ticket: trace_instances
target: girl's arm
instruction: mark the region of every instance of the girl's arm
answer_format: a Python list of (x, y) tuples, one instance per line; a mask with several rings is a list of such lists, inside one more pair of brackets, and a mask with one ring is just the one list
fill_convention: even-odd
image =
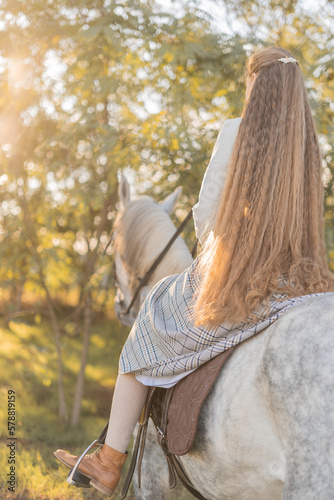
[(223, 125), (218, 135), (209, 164), (205, 173), (200, 191), (198, 203), (193, 208), (193, 213), (196, 235), (200, 242), (203, 244), (213, 225), (219, 202), (222, 194), (227, 172), (227, 170), (233, 147), (238, 131), (241, 120), (241, 118), (227, 119)]

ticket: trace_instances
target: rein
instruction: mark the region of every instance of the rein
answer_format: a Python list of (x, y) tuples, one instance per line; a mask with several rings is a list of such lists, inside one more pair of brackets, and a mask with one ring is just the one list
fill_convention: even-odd
[[(128, 315), (136, 300), (141, 289), (147, 284), (149, 279), (163, 259), (177, 238), (182, 232), (186, 226), (192, 216), (192, 208), (166, 245), (165, 247), (157, 257), (148, 270), (145, 274), (143, 278), (139, 278), (139, 284), (130, 303), (128, 307), (124, 313), (124, 315)], [(196, 248), (196, 244), (192, 252), (192, 257), (195, 252)]]

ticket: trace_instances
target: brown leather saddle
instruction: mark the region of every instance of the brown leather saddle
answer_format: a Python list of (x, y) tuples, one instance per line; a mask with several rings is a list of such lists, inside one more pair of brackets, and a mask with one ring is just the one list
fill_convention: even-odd
[(172, 489), (176, 484), (178, 477), (187, 489), (197, 498), (201, 500), (206, 500), (193, 486), (177, 457), (187, 454), (190, 450), (195, 438), (199, 416), (202, 405), (215, 382), (224, 364), (236, 347), (232, 347), (201, 366), (189, 375), (184, 378), (175, 386), (169, 389), (157, 388), (150, 389), (145, 407), (139, 423), (139, 427), (133, 451), (132, 459), (127, 477), (124, 484), (121, 499), (126, 497), (137, 463), (138, 477), (138, 484), (140, 488), (141, 463), (144, 451), (148, 420), (152, 419), (157, 431), (157, 438), (166, 458), (169, 471), (169, 485)]

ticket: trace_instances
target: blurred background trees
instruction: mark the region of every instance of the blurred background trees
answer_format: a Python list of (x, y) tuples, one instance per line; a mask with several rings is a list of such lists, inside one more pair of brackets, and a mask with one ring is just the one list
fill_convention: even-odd
[[(58, 358), (59, 414), (65, 420), (69, 418), (63, 381), (62, 340), (63, 335), (79, 335), (83, 346), (71, 420), (74, 425), (79, 421), (85, 367), (94, 314), (112, 310), (111, 258), (102, 254), (114, 221), (117, 205), (117, 173), (125, 169), (139, 192), (149, 192), (158, 199), (164, 197), (178, 185), (183, 185), (183, 195), (175, 217), (181, 219), (196, 201), (200, 185), (221, 122), (226, 118), (239, 116), (244, 102), (244, 65), (247, 57), (254, 49), (273, 44), (284, 46), (298, 58), (305, 77), (324, 154), (324, 180), (326, 187), (326, 237), (330, 266), (334, 271), (334, 202), (333, 185), (334, 163), (333, 119), (334, 113), (333, 3), (329, 1), (275, 0), (160, 1), (156, 0), (2, 0), (0, 7), (0, 269), (3, 317), (8, 321), (28, 307), (38, 320), (40, 312), (50, 316)], [(188, 227), (185, 236), (190, 242), (194, 232)]]

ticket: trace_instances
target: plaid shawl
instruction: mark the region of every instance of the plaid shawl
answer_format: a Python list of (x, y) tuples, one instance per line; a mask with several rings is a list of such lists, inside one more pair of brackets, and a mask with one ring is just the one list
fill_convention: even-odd
[[(275, 295), (270, 303), (270, 311), (268, 315), (268, 308), (262, 308), (256, 315), (256, 321), (233, 324), (226, 322), (214, 327), (194, 327), (194, 318), (193, 305), (200, 282), (196, 259), (191, 266), (181, 274), (167, 277), (155, 285), (144, 302), (121, 353), (119, 368), (120, 373), (134, 373), (149, 377), (173, 377), (180, 378), (214, 357), (227, 349), (240, 343), (268, 327), (295, 305), (320, 294), (307, 295), (296, 298), (287, 298), (282, 295)], [(160, 385), (155, 382), (151, 385)]]

